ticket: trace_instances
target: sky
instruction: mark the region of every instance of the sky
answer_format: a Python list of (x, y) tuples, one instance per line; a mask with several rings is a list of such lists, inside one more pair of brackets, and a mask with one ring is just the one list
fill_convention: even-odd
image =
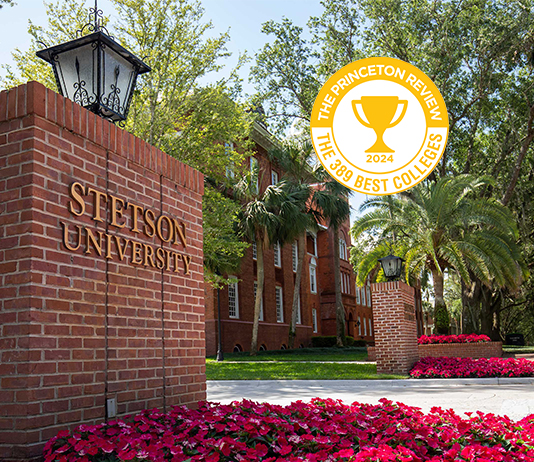
[[(294, 23), (304, 28), (310, 16), (318, 16), (323, 12), (319, 0), (200, 0), (205, 10), (205, 19), (213, 22), (212, 34), (217, 35), (224, 32), (229, 31), (230, 39), (228, 50), (233, 56), (226, 60), (225, 67), (219, 75), (214, 74), (210, 77), (217, 80), (226, 75), (236, 65), (238, 55), (245, 52), (252, 58), (270, 38), (261, 33), (261, 24), (268, 20), (280, 21), (284, 17), (291, 19)], [(45, 26), (46, 20), (45, 9), (42, 0), (16, 0), (17, 4), (13, 7), (5, 7), (0, 10), (0, 64), (12, 64), (11, 53), (15, 48), (26, 50), (30, 44), (30, 37), (27, 32), (28, 20), (31, 19), (34, 24)], [(241, 70), (244, 92), (250, 94), (254, 93), (254, 86), (248, 82), (248, 74), (251, 62)], [(108, 0), (99, 0), (98, 5), (106, 15), (114, 16), (115, 10)], [(355, 193), (350, 201), (353, 211), (352, 217), (354, 218), (360, 203), (365, 199), (364, 195)], [(0, 68), (0, 76), (5, 74)], [(88, 0), (88, 4), (92, 4), (92, 0)]]

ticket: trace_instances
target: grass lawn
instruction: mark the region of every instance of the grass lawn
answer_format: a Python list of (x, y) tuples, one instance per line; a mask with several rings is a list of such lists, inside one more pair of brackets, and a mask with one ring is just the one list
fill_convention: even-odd
[(406, 378), (405, 376), (385, 375), (377, 376), (375, 364), (351, 364), (346, 362), (363, 361), (367, 359), (366, 348), (315, 348), (258, 352), (258, 356), (251, 356), (247, 353), (230, 353), (224, 354), (224, 362), (218, 363), (213, 356), (206, 359), (206, 374), (208, 380), (301, 380), (358, 379), (389, 379)]
[[(367, 353), (366, 348), (352, 347), (354, 348), (309, 348), (288, 350), (261, 351), (255, 356), (250, 356), (248, 352), (234, 353), (225, 353), (224, 356), (225, 361), (244, 361), (248, 362), (255, 361), (275, 361), (279, 362), (298, 361), (363, 361), (367, 360)], [(216, 356), (209, 356), (206, 360), (215, 360)]]
[(349, 379), (361, 380), (366, 379), (402, 379), (408, 377), (399, 375), (376, 375), (376, 365), (372, 364), (323, 363), (313, 362), (306, 363), (286, 362), (251, 362), (227, 363), (223, 362), (219, 363), (214, 360), (207, 360), (206, 367), (206, 375), (208, 380), (315, 380)]
[(534, 354), (534, 346), (521, 346), (503, 345), (503, 352), (507, 353), (522, 354)]

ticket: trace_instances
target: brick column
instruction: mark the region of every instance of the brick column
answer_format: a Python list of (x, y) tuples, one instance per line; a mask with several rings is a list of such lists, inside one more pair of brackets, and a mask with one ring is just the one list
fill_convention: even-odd
[(372, 284), (372, 303), (376, 352), (377, 370), (378, 374), (407, 374), (413, 365), (418, 360), (417, 337), (417, 327), (416, 323), (414, 289), (405, 283), (400, 281)]

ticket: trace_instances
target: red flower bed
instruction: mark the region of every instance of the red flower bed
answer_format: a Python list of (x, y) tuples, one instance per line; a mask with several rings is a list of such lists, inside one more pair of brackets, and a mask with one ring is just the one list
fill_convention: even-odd
[(488, 336), (484, 335), (472, 334), (461, 334), (459, 335), (432, 335), (428, 336), (424, 335), (418, 338), (418, 344), (432, 344), (455, 343), (462, 343), (485, 342), (490, 342), (491, 340)]
[(201, 402), (198, 410), (176, 407), (166, 415), (155, 410), (142, 412), (129, 421), (116, 421), (93, 426), (80, 426), (74, 432), (63, 431), (47, 443), (44, 454), (45, 462), (58, 461), (142, 461), (269, 462), (314, 462), (337, 461), (341, 462), (434, 461), (534, 461), (534, 414), (518, 422), (513, 422), (509, 418), (479, 413), (462, 418), (451, 410), (445, 411), (435, 408), (426, 416), (418, 409), (383, 399), (379, 405), (360, 404), (344, 405), (340, 401), (315, 399), (310, 403), (296, 402), (286, 407), (245, 401), (224, 405)]
[(487, 358), (475, 359), (469, 358), (427, 357), (421, 359), (415, 364), (410, 372), (410, 376), (414, 378), (461, 378), (476, 377), (480, 378), (487, 377), (527, 377), (534, 376), (534, 362), (521, 358), (516, 359), (512, 358)]

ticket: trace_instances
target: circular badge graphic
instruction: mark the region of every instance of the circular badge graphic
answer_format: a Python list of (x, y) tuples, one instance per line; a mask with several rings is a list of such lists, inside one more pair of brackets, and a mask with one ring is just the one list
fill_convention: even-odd
[(357, 61), (342, 68), (325, 83), (314, 103), (310, 125), (313, 145), (320, 161), (332, 177), (354, 191), (372, 195), (390, 195), (409, 189), (427, 177), (437, 165), (445, 149), (449, 126), (448, 116), (445, 103), (439, 91), (429, 77), (412, 65), (398, 59), (382, 57), (374, 57)]

